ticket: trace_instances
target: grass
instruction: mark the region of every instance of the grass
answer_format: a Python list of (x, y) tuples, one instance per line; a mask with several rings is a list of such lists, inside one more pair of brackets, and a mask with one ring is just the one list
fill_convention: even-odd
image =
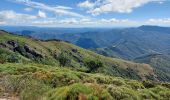
[[(74, 71), (70, 69), (46, 65), (30, 63), (30, 64), (25, 65), (21, 63), (16, 64), (12, 63), (8, 63), (4, 64), (0, 64), (0, 75), (1, 77), (0, 86), (2, 90), (7, 92), (18, 97), (22, 100), (41, 100), (42, 98), (45, 100), (79, 100), (83, 99), (92, 100), (121, 100), (126, 99), (130, 100), (153, 99), (161, 99), (168, 100), (170, 96), (170, 91), (169, 84), (164, 83), (164, 84), (156, 82), (149, 81), (145, 81), (141, 82), (136, 80), (124, 79), (120, 77), (116, 77), (100, 74), (93, 74), (81, 72)], [(43, 95), (44, 97), (41, 96)]]

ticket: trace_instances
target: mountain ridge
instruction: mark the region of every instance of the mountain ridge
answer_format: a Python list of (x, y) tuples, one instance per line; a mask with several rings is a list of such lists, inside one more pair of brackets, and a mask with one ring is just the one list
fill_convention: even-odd
[[(87, 59), (98, 60), (100, 61), (106, 66), (98, 70), (100, 72), (112, 75), (116, 75), (126, 77), (133, 78), (133, 74), (134, 74), (137, 79), (140, 78), (146, 79), (145, 74), (147, 77), (152, 76), (155, 77), (154, 73), (152, 68), (148, 65), (133, 63), (132, 62), (119, 59), (112, 58), (108, 58), (94, 53), (90, 51), (86, 50), (83, 49), (66, 42), (62, 41), (45, 41), (35, 40), (31, 38), (24, 38), (21, 36), (20, 36), (9, 34), (9, 36), (5, 34), (3, 35), (2, 35), (0, 39), (1, 41), (1, 46), (5, 44), (5, 48), (13, 52), (16, 52), (25, 57), (31, 60), (39, 60), (50, 62), (50, 60), (58, 63), (58, 60), (54, 58), (57, 57), (62, 53), (67, 54), (68, 56), (71, 60), (72, 61), (70, 66), (74, 66), (75, 69), (80, 70), (82, 65), (83, 70), (84, 69), (87, 70), (87, 68), (85, 64), (85, 60)], [(116, 70), (120, 70), (120, 69), (124, 72), (126, 72), (127, 69), (127, 73), (117, 73)], [(134, 72), (131, 76), (131, 71)], [(142, 73), (142, 70), (146, 70), (144, 71)], [(141, 69), (141, 73), (140, 71)]]

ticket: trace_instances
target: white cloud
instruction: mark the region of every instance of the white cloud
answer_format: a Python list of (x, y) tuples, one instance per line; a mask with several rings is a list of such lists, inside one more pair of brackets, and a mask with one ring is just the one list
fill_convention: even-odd
[(57, 6), (54, 8), (59, 9), (70, 10), (74, 8), (63, 6)]
[(11, 11), (1, 11), (0, 14), (0, 24), (17, 25), (28, 25), (45, 26), (72, 26), (76, 25), (80, 27), (80, 26), (87, 25), (87, 26), (90, 25), (108, 25), (125, 24), (130, 24), (134, 21), (131, 21), (127, 19), (118, 19), (114, 18), (108, 19), (99, 19), (83, 18), (69, 18), (63, 19), (51, 18), (47, 18), (45, 13), (41, 11), (39, 11), (37, 16), (36, 16), (25, 14), (16, 13), (16, 12), (9, 10)]
[(79, 25), (84, 25), (87, 24), (85, 25), (92, 24), (96, 23), (96, 21), (89, 18), (76, 19), (74, 18), (67, 18), (69, 19), (60, 20), (59, 23), (62, 24), (68, 24), (72, 25), (70, 24)]
[(75, 25), (73, 24), (77, 25), (75, 24), (80, 25), (109, 25), (124, 24), (133, 24), (137, 22), (126, 19), (118, 19), (114, 18), (108, 19), (95, 19), (85, 18), (81, 19), (69, 18), (71, 19), (67, 19), (58, 21), (59, 24), (71, 24)]
[(38, 17), (42, 18), (46, 18), (46, 13), (41, 11), (38, 11)]
[(136, 21), (132, 21), (127, 19), (120, 19), (113, 18), (109, 19), (102, 19), (97, 22), (105, 24), (104, 23), (114, 24), (119, 23), (119, 24), (122, 23), (120, 24), (125, 23), (134, 23)]
[(93, 8), (95, 4), (91, 2), (88, 0), (83, 2), (82, 2), (78, 4), (79, 7), (86, 8)]
[(79, 21), (73, 18), (69, 19), (67, 19), (59, 21), (60, 24), (79, 24)]
[(38, 18), (37, 17), (32, 15), (24, 14), (17, 13), (11, 10), (7, 10), (5, 11), (0, 11), (0, 18), (12, 20), (30, 20)]
[(30, 12), (34, 9), (30, 8), (25, 8), (24, 10), (28, 12)]
[[(90, 5), (93, 5), (93, 9), (89, 9), (87, 12), (92, 14), (93, 15), (98, 15), (104, 13), (114, 12), (123, 13), (129, 13), (133, 11), (133, 9), (141, 6), (148, 3), (153, 2), (159, 2), (164, 0), (96, 0), (96, 1), (92, 3), (91, 1)], [(83, 5), (79, 7), (87, 8), (91, 8), (87, 6), (89, 1), (85, 1), (81, 3), (78, 5), (82, 4)]]
[(162, 18), (156, 19), (152, 18), (150, 19), (145, 23), (150, 24), (158, 24), (156, 25), (165, 24), (163, 25), (167, 24), (170, 24), (170, 18)]
[(90, 20), (92, 19), (85, 18), (79, 19), (81, 18), (75, 19), (77, 18), (69, 18), (57, 20), (56, 18), (47, 18), (47, 19), (35, 21), (32, 22), (33, 25), (48, 26), (57, 26), (66, 25), (64, 26), (69, 25), (77, 25), (81, 26), (82, 25), (86, 25), (95, 23), (95, 21)]
[(44, 21), (41, 20), (39, 21), (33, 21), (32, 23), (33, 25), (37, 25), (40, 26), (38, 25), (42, 26), (46, 25), (47, 26), (54, 25), (58, 24), (58, 22), (53, 20), (42, 20)]
[(7, 23), (3, 21), (2, 20), (2, 23), (0, 20), (0, 25), (5, 25)]
[[(84, 16), (75, 12), (73, 12), (67, 9), (63, 9), (64, 8), (63, 5), (61, 10), (61, 6), (60, 5), (57, 9), (57, 7), (50, 6), (42, 3), (36, 2), (29, 0), (12, 0), (10, 1), (18, 3), (29, 6), (30, 7), (39, 9), (49, 11), (54, 13), (58, 15), (65, 15), (77, 17), (84, 17)], [(65, 8), (69, 8), (67, 7), (65, 7)]]
[(46, 14), (44, 12), (40, 11), (39, 11), (38, 15), (34, 16), (34, 15), (25, 14), (17, 13), (11, 10), (7, 10), (5, 11), (0, 11), (0, 25), (28, 25), (45, 26), (57, 26), (61, 27), (62, 26), (64, 27), (71, 26), (69, 27), (74, 26), (80, 27), (87, 26), (87, 27), (90, 26), (95, 27), (100, 26), (104, 27), (121, 26), (133, 26), (145, 24), (154, 25), (162, 25), (167, 26), (165, 25), (170, 25), (170, 18), (160, 18), (156, 19), (152, 18), (142, 22), (138, 21), (131, 20), (127, 19), (119, 19), (115, 18), (105, 19), (85, 18), (68, 18), (64, 19), (50, 18), (46, 17)]
[(15, 24), (16, 25), (25, 23), (24, 24), (26, 23), (29, 24), (30, 21), (33, 20), (37, 19), (37, 16), (30, 15), (26, 14), (23, 14), (17, 13), (11, 10), (8, 10), (4, 11), (0, 11), (0, 15), (1, 25), (2, 23), (5, 24)]

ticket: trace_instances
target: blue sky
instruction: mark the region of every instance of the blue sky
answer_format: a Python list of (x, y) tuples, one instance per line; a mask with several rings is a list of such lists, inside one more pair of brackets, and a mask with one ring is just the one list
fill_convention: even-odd
[(0, 3), (0, 25), (4, 25), (27, 26), (38, 26), (59, 27), (124, 27), (146, 25), (151, 25), (170, 26), (170, 1), (168, 0), (1, 0)]

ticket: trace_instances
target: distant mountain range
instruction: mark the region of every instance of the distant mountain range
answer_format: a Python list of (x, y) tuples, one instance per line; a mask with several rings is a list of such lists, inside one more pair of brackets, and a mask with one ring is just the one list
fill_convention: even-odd
[(108, 28), (109, 29), (81, 28), (72, 28), (74, 29), (68, 28), (49, 28), (29, 27), (23, 27), (19, 28), (13, 27), (0, 27), (2, 29), (4, 29), (8, 31), (13, 32), (20, 35), (29, 36), (36, 38), (45, 40), (52, 39), (59, 39), (63, 40), (68, 41), (81, 47), (95, 50), (98, 53), (105, 55), (105, 56), (118, 57), (125, 59), (129, 59), (131, 60), (142, 55), (152, 53), (161, 53), (166, 55), (170, 55), (170, 28), (168, 27), (150, 26), (144, 25), (146, 26), (142, 26), (135, 28), (114, 29)]

